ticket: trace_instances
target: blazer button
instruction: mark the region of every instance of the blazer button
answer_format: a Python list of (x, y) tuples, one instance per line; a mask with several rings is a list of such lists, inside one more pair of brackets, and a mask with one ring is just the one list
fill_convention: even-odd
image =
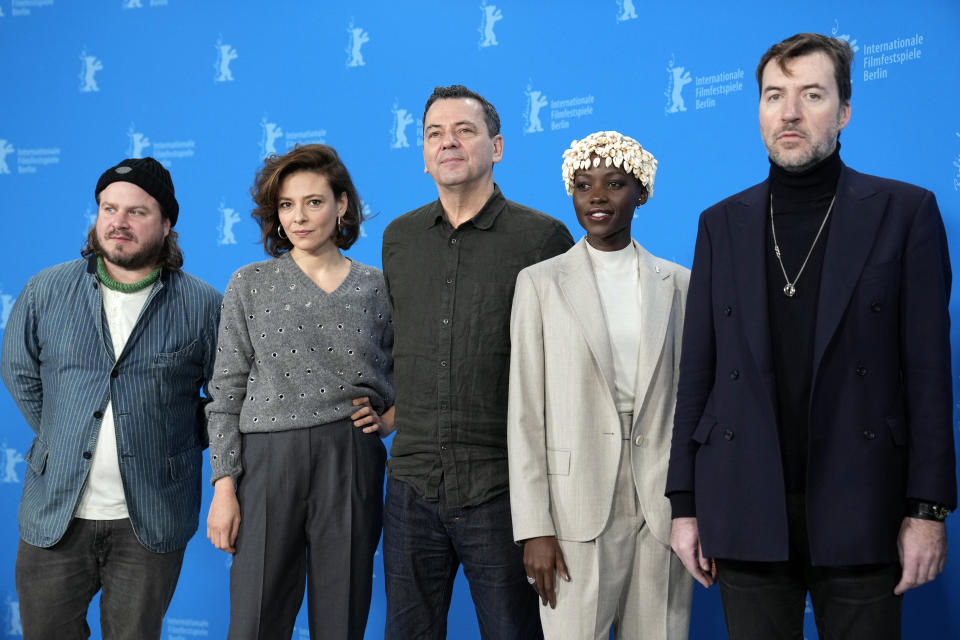
[(870, 430), (864, 430), (863, 433), (864, 438), (868, 440), (874, 440), (876, 437), (876, 433)]
[(91, 459), (93, 457), (92, 456), (91, 452), (87, 451), (85, 451), (82, 453), (82, 457), (87, 460)]
[(733, 439), (734, 439), (734, 432), (730, 429), (726, 429), (723, 434), (724, 439), (728, 440), (729, 441)]
[(732, 313), (732, 309), (730, 306), (726, 306), (723, 310), (724, 315), (729, 317)]
[(636, 436), (635, 441), (636, 446), (640, 447), (642, 448), (646, 446), (647, 442), (646, 438), (641, 434)]
[(864, 366), (860, 366), (856, 368), (856, 373), (857, 375), (862, 377), (866, 375), (867, 374), (867, 370)]
[(738, 370), (735, 369), (730, 371), (730, 379), (732, 380), (736, 380), (738, 379), (740, 374)]
[(93, 413), (93, 417), (98, 420), (103, 418), (104, 415), (103, 412), (98, 410)]
[(111, 377), (113, 378), (117, 378), (119, 375), (119, 371), (115, 370), (111, 371)]
[(879, 301), (875, 301), (871, 303), (870, 307), (873, 312), (877, 312), (881, 311), (883, 304)]

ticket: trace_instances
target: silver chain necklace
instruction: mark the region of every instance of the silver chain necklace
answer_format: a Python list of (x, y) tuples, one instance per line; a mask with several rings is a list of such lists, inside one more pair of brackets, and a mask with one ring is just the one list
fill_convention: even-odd
[(795, 285), (804, 270), (830, 215), (835, 201), (836, 195), (835, 193), (832, 199), (822, 222), (803, 262), (795, 278), (791, 281), (787, 273), (782, 260), (781, 253), (777, 240), (774, 221), (774, 217), (772, 197), (771, 192), (769, 211), (770, 215), (771, 229), (775, 255), (777, 259), (786, 282), (783, 288), (784, 294), (788, 297), (794, 297), (796, 293), (796, 289)]

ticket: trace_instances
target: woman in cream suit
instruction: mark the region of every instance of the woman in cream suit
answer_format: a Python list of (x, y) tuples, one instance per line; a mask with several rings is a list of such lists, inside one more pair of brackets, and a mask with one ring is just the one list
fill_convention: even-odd
[(546, 638), (607, 639), (612, 625), (617, 638), (686, 639), (693, 582), (669, 547), (670, 507), (664, 492), (674, 408), (688, 270), (650, 254), (630, 236), (633, 214), (651, 195), (657, 161), (634, 140), (615, 132), (598, 132), (574, 142), (564, 154), (563, 178), (586, 236), (566, 253), (523, 270), (518, 277), (511, 322), (511, 357), (508, 433), (511, 504), (515, 540), (523, 544), (528, 581), (542, 598), (541, 617)]

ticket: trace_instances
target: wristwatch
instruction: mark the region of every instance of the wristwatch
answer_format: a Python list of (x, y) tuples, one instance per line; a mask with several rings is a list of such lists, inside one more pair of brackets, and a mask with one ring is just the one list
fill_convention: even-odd
[(945, 521), (950, 511), (947, 507), (939, 504), (922, 501), (912, 500), (907, 501), (907, 511), (906, 516), (921, 519), (941, 522)]

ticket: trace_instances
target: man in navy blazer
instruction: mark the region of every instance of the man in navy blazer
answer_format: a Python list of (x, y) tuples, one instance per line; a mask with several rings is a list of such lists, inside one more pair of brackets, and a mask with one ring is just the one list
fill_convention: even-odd
[(943, 569), (946, 555), (945, 517), (956, 505), (948, 308), (951, 274), (944, 228), (934, 195), (920, 187), (857, 173), (840, 162), (838, 137), (850, 118), (852, 50), (846, 42), (815, 34), (798, 34), (769, 48), (757, 68), (760, 128), (772, 165), (768, 179), (705, 210), (700, 219), (686, 312), (676, 412), (667, 487), (673, 510), (671, 545), (692, 575), (706, 587), (718, 579), (730, 638), (795, 638), (801, 632), (806, 595), (809, 590), (820, 638), (900, 638), (901, 594), (932, 579)]

